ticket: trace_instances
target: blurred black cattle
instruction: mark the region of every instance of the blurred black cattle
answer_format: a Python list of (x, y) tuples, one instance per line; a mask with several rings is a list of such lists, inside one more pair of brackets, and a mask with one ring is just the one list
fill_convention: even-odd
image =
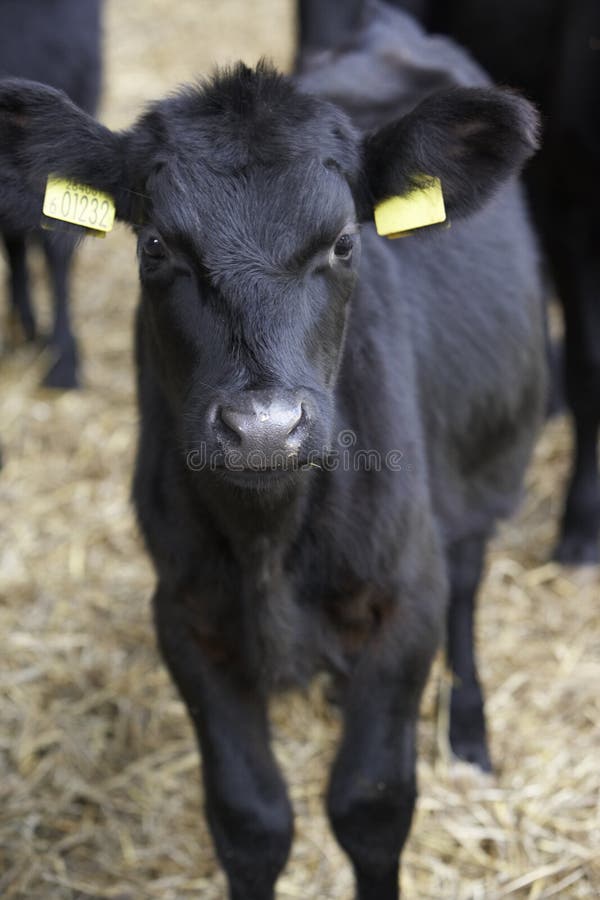
[[(525, 174), (532, 208), (546, 254), (548, 266), (564, 310), (565, 330), (565, 378), (568, 404), (574, 417), (576, 446), (574, 463), (555, 557), (567, 564), (596, 563), (600, 560), (600, 481), (598, 467), (598, 436), (600, 418), (600, 0), (388, 0), (393, 5), (414, 13), (430, 31), (447, 33), (466, 46), (498, 83), (518, 87), (541, 108), (543, 119), (542, 148)], [(368, 14), (369, 0), (349, 0), (343, 4), (325, 0), (299, 0), (301, 59), (325, 47), (342, 46), (353, 39), (362, 17)]]
[[(18, 76), (49, 84), (64, 91), (79, 105), (90, 113), (95, 112), (99, 97), (101, 78), (101, 0), (0, 0), (0, 77)], [(54, 319), (49, 341), (52, 355), (51, 366), (44, 379), (45, 385), (58, 388), (76, 387), (78, 383), (78, 357), (76, 344), (71, 327), (69, 309), (69, 277), (75, 244), (74, 236), (59, 226), (52, 232), (40, 229), (24, 232), (20, 226), (19, 202), (12, 199), (10, 208), (0, 202), (0, 226), (10, 271), (8, 290), (12, 315), (28, 340), (33, 340), (37, 333), (27, 269), (27, 244), (32, 235), (40, 239), (47, 262), (54, 308)], [(29, 204), (29, 198), (21, 196), (22, 204)]]

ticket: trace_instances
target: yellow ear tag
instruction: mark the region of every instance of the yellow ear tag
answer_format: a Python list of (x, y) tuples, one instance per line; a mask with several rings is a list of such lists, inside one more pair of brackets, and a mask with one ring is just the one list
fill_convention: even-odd
[(115, 204), (112, 196), (93, 187), (70, 180), (50, 175), (48, 179), (43, 204), (43, 212), (45, 216), (80, 226), (103, 234), (112, 230), (115, 218)]
[(446, 221), (446, 214), (440, 178), (422, 175), (423, 185), (404, 195), (391, 197), (381, 202), (375, 206), (374, 213), (376, 228), (379, 235), (391, 238), (401, 237), (404, 233), (427, 226), (440, 223)]

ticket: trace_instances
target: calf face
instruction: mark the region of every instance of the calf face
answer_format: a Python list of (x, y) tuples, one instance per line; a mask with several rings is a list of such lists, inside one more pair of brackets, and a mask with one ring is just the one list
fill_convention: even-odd
[[(162, 386), (180, 422), (186, 451), (204, 451), (212, 467), (228, 478), (249, 481), (254, 472), (276, 476), (318, 457), (328, 445), (333, 421), (333, 388), (338, 368), (349, 301), (356, 276), (360, 250), (357, 217), (352, 191), (343, 170), (346, 156), (356, 165), (356, 145), (348, 125), (332, 110), (323, 115), (324, 138), (309, 127), (313, 101), (306, 99), (289, 111), (282, 105), (276, 127), (260, 121), (266, 111), (259, 110), (253, 128), (265, 130), (265, 145), (258, 159), (252, 158), (245, 134), (239, 135), (245, 113), (230, 117), (213, 113), (195, 118), (191, 96), (182, 96), (171, 113), (182, 133), (176, 138), (180, 153), (156, 162), (143, 187), (153, 203), (148, 222), (138, 230), (138, 251), (146, 333)], [(239, 108), (248, 110), (242, 92)], [(332, 133), (339, 124), (339, 138)]]
[(81, 112), (58, 91), (20, 80), (4, 81), (0, 88), (0, 157), (4, 171), (0, 185), (0, 207), (5, 215), (34, 217), (49, 172), (80, 179), (115, 195), (118, 215), (133, 224), (137, 233), (146, 351), (152, 357), (158, 382), (174, 413), (180, 444), (187, 454), (201, 449), (210, 471), (249, 486), (298, 476), (302, 463), (318, 464), (330, 443), (334, 419), (334, 391), (348, 310), (360, 257), (359, 223), (371, 219), (374, 202), (409, 190), (420, 173), (441, 177), (448, 216), (456, 217), (476, 209), (535, 148), (536, 116), (526, 101), (505, 92), (480, 89), (457, 89), (436, 94), (402, 119), (363, 140), (341, 110), (326, 102), (297, 92), (290, 83), (263, 66), (254, 71), (243, 66), (157, 104), (128, 132), (115, 135)]

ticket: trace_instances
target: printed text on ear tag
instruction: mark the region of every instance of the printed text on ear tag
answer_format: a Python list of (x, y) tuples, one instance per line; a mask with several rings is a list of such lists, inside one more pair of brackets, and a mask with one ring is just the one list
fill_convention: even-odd
[(48, 179), (43, 204), (43, 212), (45, 216), (66, 222), (99, 232), (105, 233), (112, 230), (115, 218), (115, 206), (114, 199), (108, 194), (92, 187), (67, 179), (50, 175)]
[(423, 185), (404, 195), (388, 198), (375, 206), (374, 215), (377, 233), (382, 236), (390, 238), (399, 237), (404, 233), (419, 228), (440, 223), (446, 221), (446, 215), (440, 178), (422, 175)]

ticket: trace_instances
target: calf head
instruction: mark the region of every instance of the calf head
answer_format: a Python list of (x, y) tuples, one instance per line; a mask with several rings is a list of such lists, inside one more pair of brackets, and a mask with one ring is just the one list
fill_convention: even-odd
[(51, 173), (80, 180), (114, 195), (118, 216), (136, 229), (142, 296), (143, 355), (171, 412), (176, 442), (188, 452), (203, 446), (212, 470), (249, 488), (272, 480), (304, 477), (302, 463), (318, 461), (330, 445), (335, 413), (335, 388), (360, 257), (359, 224), (372, 220), (374, 202), (410, 191), (421, 172), (441, 178), (449, 218), (465, 215), (481, 206), (503, 180), (515, 172), (536, 147), (537, 118), (528, 102), (499, 90), (457, 88), (431, 96), (408, 115), (367, 136), (359, 134), (342, 111), (328, 102), (296, 91), (291, 82), (262, 64), (254, 71), (242, 65), (153, 105), (130, 130), (115, 134), (79, 110), (63, 94), (42, 85), (16, 80), (0, 81), (0, 214), (30, 228), (38, 224), (45, 179)]

